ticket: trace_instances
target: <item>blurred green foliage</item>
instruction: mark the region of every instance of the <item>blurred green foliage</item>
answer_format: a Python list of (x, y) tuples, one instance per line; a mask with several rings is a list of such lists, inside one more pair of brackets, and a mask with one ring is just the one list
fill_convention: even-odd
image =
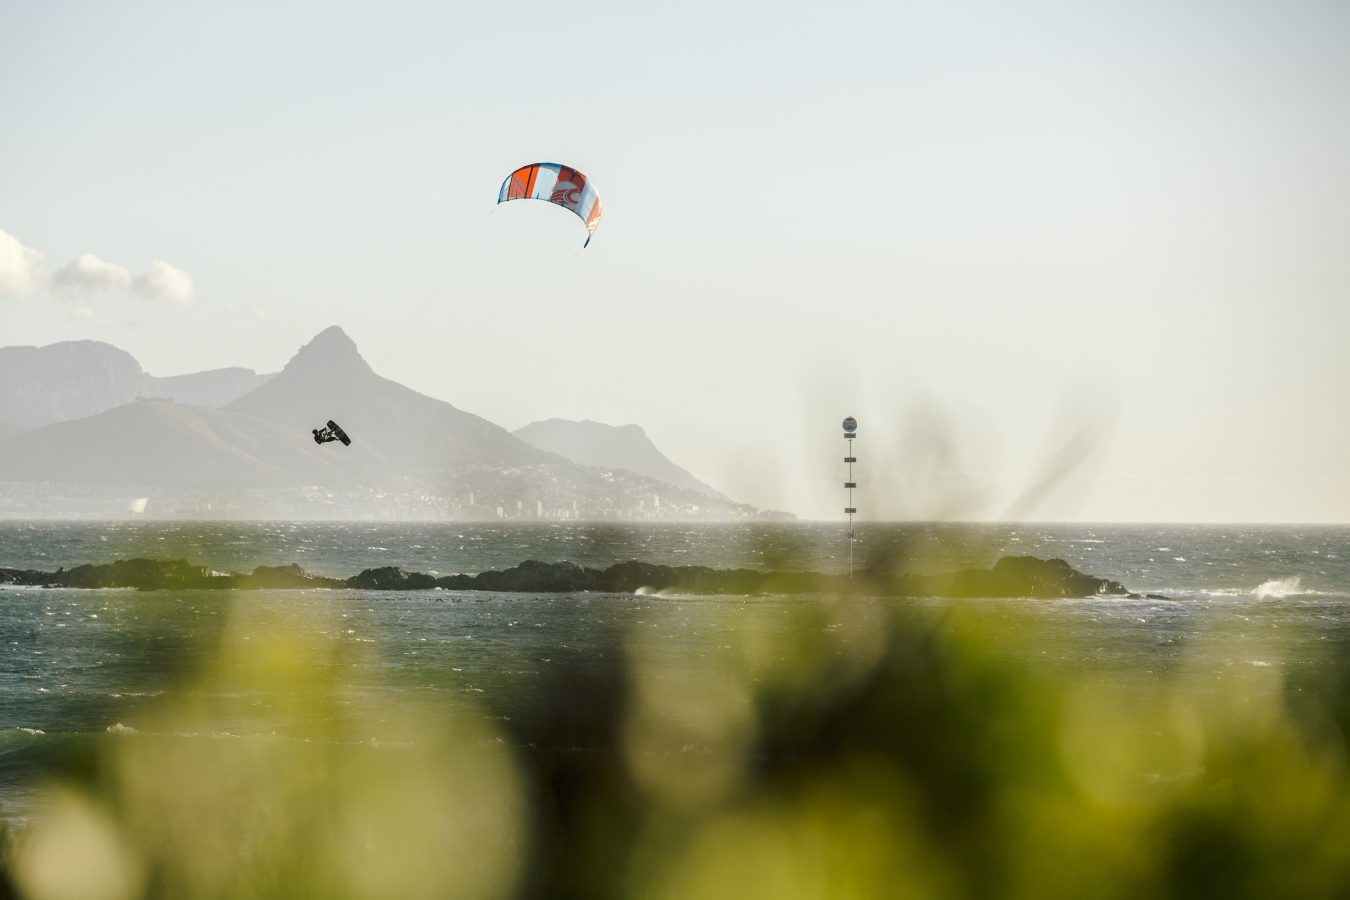
[(1162, 678), (1107, 677), (1085, 665), (1078, 677), (1048, 676), (1026, 651), (1041, 639), (1026, 622), (980, 606), (845, 601), (800, 602), (788, 626), (764, 627), (754, 604), (726, 605), (738, 640), (711, 631), (698, 655), (673, 653), (656, 631), (616, 631), (602, 666), (568, 665), (512, 698), (509, 720), (500, 709), (391, 705), (365, 672), (379, 671), (377, 646), (311, 640), (317, 623), (285, 616), (245, 631), (228, 625), (185, 684), (162, 701), (137, 734), (108, 734), (88, 762), (52, 784), (45, 812), (7, 844), (5, 881), (28, 899), (533, 897), (772, 898), (1336, 897), (1350, 895), (1350, 780), (1346, 776), (1350, 681), (1336, 658), (1291, 685), (1277, 666), (1250, 667), (1220, 682), (1184, 666)]

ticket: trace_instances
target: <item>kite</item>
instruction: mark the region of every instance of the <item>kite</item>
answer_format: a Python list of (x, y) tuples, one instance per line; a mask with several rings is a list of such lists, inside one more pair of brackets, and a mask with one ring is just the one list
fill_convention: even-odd
[(548, 201), (574, 212), (586, 225), (588, 232), (586, 246), (596, 230), (602, 213), (602, 206), (598, 193), (584, 174), (568, 166), (554, 163), (536, 163), (519, 168), (506, 179), (501, 188), (498, 203), (519, 199), (534, 199)]

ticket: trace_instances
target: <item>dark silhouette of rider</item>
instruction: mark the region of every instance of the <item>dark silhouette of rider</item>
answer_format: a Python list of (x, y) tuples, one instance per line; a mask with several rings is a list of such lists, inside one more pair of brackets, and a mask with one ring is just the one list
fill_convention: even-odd
[(312, 430), (313, 436), (316, 444), (322, 444), (335, 441), (340, 441), (345, 445), (350, 445), (351, 441), (342, 429), (334, 422), (334, 421), (329, 420), (325, 428)]

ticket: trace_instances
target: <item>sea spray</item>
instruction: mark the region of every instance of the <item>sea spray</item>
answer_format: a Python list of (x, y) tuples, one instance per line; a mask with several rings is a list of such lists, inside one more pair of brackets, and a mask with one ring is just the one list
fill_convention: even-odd
[(1301, 577), (1297, 576), (1283, 578), (1264, 582), (1252, 591), (1251, 595), (1257, 600), (1282, 599), (1301, 593), (1300, 588)]

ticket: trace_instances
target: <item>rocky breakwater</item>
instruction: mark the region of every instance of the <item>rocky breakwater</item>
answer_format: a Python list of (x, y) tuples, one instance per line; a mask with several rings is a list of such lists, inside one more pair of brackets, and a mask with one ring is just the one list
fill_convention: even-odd
[(164, 561), (139, 558), (98, 565), (85, 565), (53, 572), (0, 568), (0, 585), (64, 588), (132, 588), (142, 590), (188, 590), (205, 589), (228, 590), (279, 588), (347, 588), (347, 581), (309, 574), (298, 565), (274, 567), (258, 566), (252, 574), (219, 573), (183, 560)]
[(903, 597), (981, 598), (1009, 597), (1050, 599), (1101, 596), (1134, 596), (1121, 583), (1080, 573), (1062, 559), (1042, 560), (1032, 557), (1004, 557), (991, 569), (974, 569), (935, 574), (897, 574), (863, 571), (848, 576), (807, 572), (763, 572), (747, 569), (718, 570), (700, 566), (663, 566), (633, 560), (599, 570), (567, 562), (527, 561), (503, 571), (437, 576), (389, 567), (369, 569), (344, 580), (308, 574), (298, 565), (256, 568), (251, 574), (219, 573), (187, 562), (136, 559), (48, 572), (0, 568), (0, 584), (71, 588), (210, 589), (227, 590), (313, 588), (389, 591), (424, 590), (548, 593), (665, 591), (705, 595), (839, 594)]

